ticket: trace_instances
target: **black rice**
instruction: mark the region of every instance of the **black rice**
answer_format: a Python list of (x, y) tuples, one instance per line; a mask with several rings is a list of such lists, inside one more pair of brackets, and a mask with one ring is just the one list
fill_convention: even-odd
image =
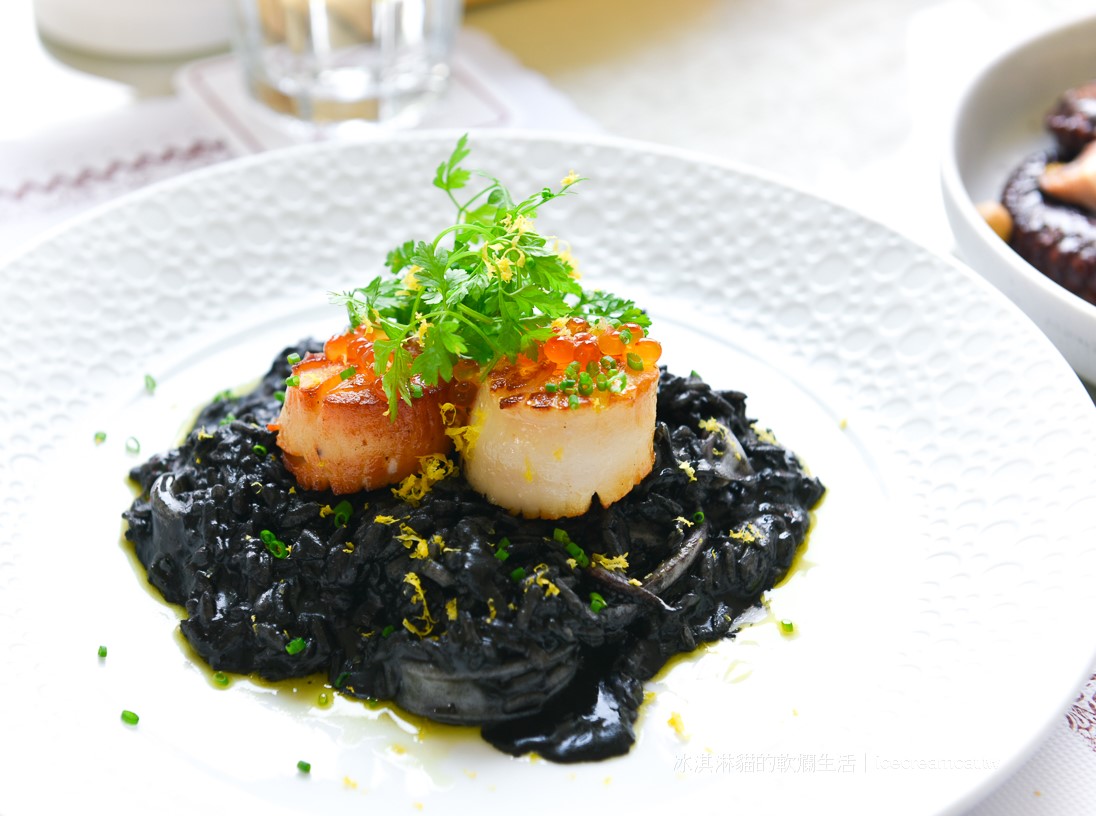
[[(276, 395), (289, 371), (285, 356), (320, 348), (308, 341), (283, 352), (252, 394), (214, 401), (203, 410), (183, 445), (132, 469), (141, 494), (124, 514), (137, 556), (165, 600), (185, 607), (182, 633), (211, 668), (274, 680), (323, 673), (334, 687), (353, 697), (392, 700), (408, 710), (442, 722), (480, 725), (488, 742), (513, 755), (534, 751), (560, 763), (598, 759), (628, 752), (645, 681), (675, 655), (732, 634), (734, 621), (785, 575), (809, 530), (809, 511), (823, 495), (823, 485), (747, 417), (745, 394), (714, 390), (697, 376), (660, 375), (654, 469), (629, 495), (606, 510), (595, 506), (582, 517), (553, 521), (520, 519), (488, 503), (457, 474), (435, 485), (415, 507), (385, 489), (344, 497), (298, 489), (282, 463), (274, 433), (267, 429), (281, 410)], [(349, 518), (336, 510), (348, 500)]]

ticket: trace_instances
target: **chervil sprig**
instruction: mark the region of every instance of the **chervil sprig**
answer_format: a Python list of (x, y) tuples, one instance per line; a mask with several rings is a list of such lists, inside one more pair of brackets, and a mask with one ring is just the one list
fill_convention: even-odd
[[(534, 222), (541, 206), (571, 193), (574, 186), (584, 180), (571, 171), (556, 188), (546, 187), (517, 202), (497, 178), (461, 166), (469, 154), (467, 136), (461, 137), (448, 159), (437, 166), (433, 184), (444, 192), (456, 208), (456, 222), (442, 230), (432, 241), (408, 241), (390, 251), (385, 262), (391, 274), (374, 278), (366, 286), (335, 296), (334, 301), (345, 305), (351, 327), (374, 329), (375, 374), (381, 379), (393, 417), (400, 401), (411, 402), (413, 376), (430, 385), (451, 379), (460, 359), (472, 359), (486, 371), (505, 358), (515, 360), (521, 352), (535, 357), (536, 343), (550, 337), (554, 321), (574, 316), (650, 325), (647, 316), (631, 301), (598, 291), (584, 292), (568, 254), (556, 240), (537, 233)], [(470, 196), (463, 195), (475, 175), (485, 180), (484, 185)]]

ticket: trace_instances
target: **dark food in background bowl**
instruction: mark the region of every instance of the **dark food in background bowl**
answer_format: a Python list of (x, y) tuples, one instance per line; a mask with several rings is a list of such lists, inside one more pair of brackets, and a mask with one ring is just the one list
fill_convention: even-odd
[(1049, 167), (1073, 161), (1096, 137), (1096, 81), (1066, 92), (1046, 118), (1046, 126), (1057, 142), (1057, 149), (1037, 152), (1026, 157), (1010, 176), (1002, 192), (1001, 201), (1010, 222), (1004, 230), (994, 227), (1019, 255), (1053, 281), (1089, 302), (1096, 305), (1096, 212), (1091, 207), (1066, 200), (1043, 189), (1042, 180)]
[(1065, 92), (1058, 101), (1055, 107), (1046, 117), (1046, 126), (1055, 138), (1062, 153), (1071, 157), (1076, 155), (1090, 142), (1096, 138), (1096, 80)]
[[(627, 497), (604, 509), (596, 502), (584, 516), (559, 520), (523, 520), (489, 503), (458, 475), (437, 483), (415, 508), (385, 489), (343, 497), (300, 489), (283, 464), (268, 426), (279, 414), (278, 392), (289, 372), (286, 355), (321, 348), (308, 344), (283, 352), (253, 394), (207, 405), (182, 447), (151, 459), (130, 473), (143, 492), (124, 515), (137, 556), (166, 601), (186, 606), (181, 632), (213, 669), (278, 679), (324, 673), (333, 687), (352, 697), (390, 699), (408, 710), (442, 722), (480, 725), (487, 741), (512, 755), (532, 751), (557, 762), (585, 761), (623, 754), (631, 747), (645, 681), (673, 656), (734, 633), (737, 618), (785, 575), (808, 532), (811, 510), (825, 489), (798, 461), (747, 417), (743, 393), (713, 390), (699, 377), (660, 376), (653, 470)], [(717, 432), (711, 418), (731, 431)]]

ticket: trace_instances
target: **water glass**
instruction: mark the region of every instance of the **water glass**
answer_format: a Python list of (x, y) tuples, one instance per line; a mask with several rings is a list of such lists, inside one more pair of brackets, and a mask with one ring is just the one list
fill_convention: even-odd
[(235, 46), (251, 95), (269, 109), (296, 119), (323, 125), (362, 121), (398, 125), (412, 125), (445, 90), (450, 76), (449, 61), (463, 12), (463, 0), (235, 0), (236, 23)]

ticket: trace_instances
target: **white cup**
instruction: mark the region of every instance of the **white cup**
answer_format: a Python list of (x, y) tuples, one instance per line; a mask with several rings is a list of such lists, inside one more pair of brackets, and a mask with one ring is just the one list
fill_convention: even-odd
[(99, 55), (132, 58), (170, 58), (204, 53), (227, 47), (231, 30), (231, 9), (229, 0), (33, 0), (36, 22), (41, 33), (52, 41), (75, 50)]

